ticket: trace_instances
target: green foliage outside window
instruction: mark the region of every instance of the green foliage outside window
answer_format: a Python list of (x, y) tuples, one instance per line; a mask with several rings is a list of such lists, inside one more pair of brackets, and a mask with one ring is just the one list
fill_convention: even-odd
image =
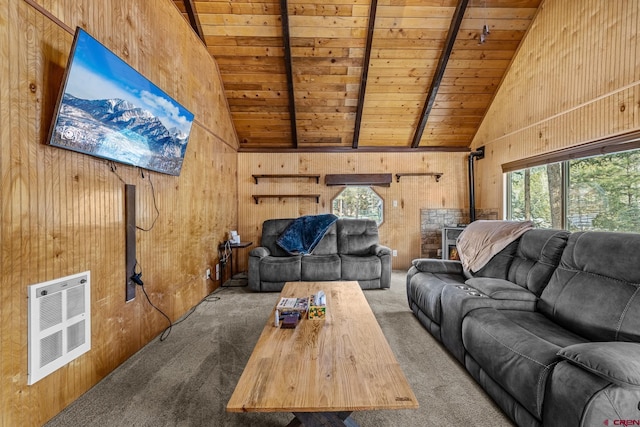
[(532, 220), (538, 227), (551, 228), (551, 205), (549, 201), (549, 188), (546, 165), (510, 173), (511, 185), (511, 193), (510, 197), (511, 205), (511, 220)]
[(580, 230), (640, 231), (640, 151), (634, 151), (618, 153), (570, 161), (569, 175), (568, 220), (568, 228), (573, 231)]
[(580, 159), (530, 168), (510, 173), (508, 177), (509, 189), (509, 220), (532, 220), (538, 227), (553, 228), (564, 228), (571, 231), (588, 230), (631, 231), (636, 232), (640, 231), (640, 150), (630, 151)]
[(378, 226), (383, 222), (383, 199), (374, 191), (370, 187), (360, 186), (348, 186), (332, 200), (332, 213), (341, 218), (367, 218), (375, 220)]

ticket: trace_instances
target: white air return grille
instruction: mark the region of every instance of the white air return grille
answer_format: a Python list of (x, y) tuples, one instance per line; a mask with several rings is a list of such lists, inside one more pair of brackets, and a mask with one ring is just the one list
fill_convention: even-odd
[(88, 351), (91, 346), (90, 339), (91, 335), (90, 324), (90, 271), (81, 273), (35, 285), (28, 286), (29, 300), (29, 314), (28, 333), (29, 337), (28, 358), (28, 386), (33, 384)]

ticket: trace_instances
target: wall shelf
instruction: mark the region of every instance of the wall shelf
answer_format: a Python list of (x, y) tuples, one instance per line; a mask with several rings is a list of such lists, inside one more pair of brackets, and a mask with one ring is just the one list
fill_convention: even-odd
[(396, 182), (399, 182), (401, 177), (404, 176), (434, 176), (436, 182), (439, 182), (441, 177), (444, 173), (436, 172), (425, 172), (421, 173), (396, 173)]
[(319, 203), (320, 194), (279, 194), (281, 195), (275, 194), (269, 195), (251, 195), (257, 205), (260, 198), (310, 198), (315, 199), (316, 203)]
[(258, 184), (258, 180), (261, 178), (280, 179), (296, 178), (300, 178), (315, 179), (316, 183), (319, 183), (320, 175), (310, 174), (263, 174), (259, 175), (252, 175), (256, 184)]

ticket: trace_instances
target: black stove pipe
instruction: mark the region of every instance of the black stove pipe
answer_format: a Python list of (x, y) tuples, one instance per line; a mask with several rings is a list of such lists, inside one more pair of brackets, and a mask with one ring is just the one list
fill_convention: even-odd
[(469, 154), (468, 161), (469, 187), (470, 214), (470, 223), (476, 221), (475, 208), (475, 187), (474, 164), (474, 158), (480, 159), (484, 158), (485, 147), (479, 147), (478, 151), (474, 151)]

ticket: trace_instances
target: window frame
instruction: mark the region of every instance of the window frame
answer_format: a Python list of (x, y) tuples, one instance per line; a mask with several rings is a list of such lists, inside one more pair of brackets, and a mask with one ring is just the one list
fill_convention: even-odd
[[(613, 155), (624, 152), (635, 151), (640, 151), (640, 130), (623, 134), (630, 139), (622, 141), (623, 135), (606, 139), (615, 141), (611, 146), (603, 145), (601, 141), (591, 147), (581, 146), (570, 152), (570, 148), (561, 152), (543, 155), (508, 163), (502, 165), (505, 182), (504, 202), (506, 219), (511, 220), (513, 216), (513, 206), (512, 202), (513, 184), (512, 173), (560, 162), (561, 168), (561, 187), (560, 191), (561, 205), (561, 228), (569, 231), (569, 213), (571, 176), (570, 172), (571, 162), (591, 158)], [(516, 165), (523, 166), (515, 169)]]
[[(331, 213), (341, 218), (343, 218), (336, 214), (333, 210), (333, 205), (335, 200), (348, 188), (353, 188), (357, 187), (368, 188), (379, 198), (382, 204), (381, 209), (382, 215), (382, 219), (380, 223), (376, 223), (379, 229), (385, 222), (386, 215), (385, 210), (385, 200), (373, 187), (373, 185), (345, 185), (330, 199), (330, 205)], [(367, 217), (367, 219), (373, 219), (368, 217)]]

